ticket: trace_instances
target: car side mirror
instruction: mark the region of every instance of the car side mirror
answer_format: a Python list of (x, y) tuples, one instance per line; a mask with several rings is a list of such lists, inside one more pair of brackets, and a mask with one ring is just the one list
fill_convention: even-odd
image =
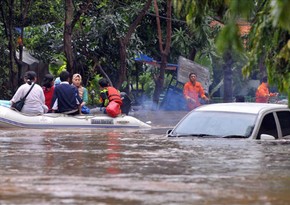
[(166, 136), (168, 137), (172, 136), (170, 134), (172, 131), (172, 129), (170, 129), (166, 131)]
[(263, 140), (275, 140), (276, 138), (274, 136), (266, 134), (261, 134), (260, 139)]

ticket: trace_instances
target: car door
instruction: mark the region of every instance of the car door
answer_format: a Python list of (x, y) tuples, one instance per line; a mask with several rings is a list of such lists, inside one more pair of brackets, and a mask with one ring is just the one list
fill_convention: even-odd
[(278, 111), (276, 112), (278, 119), (281, 129), (282, 139), (290, 139), (290, 111)]
[(267, 114), (262, 118), (258, 133), (256, 139), (261, 139), (261, 135), (268, 135), (272, 136), (276, 139), (278, 139), (279, 134), (278, 133), (277, 125), (274, 114), (275, 113), (271, 112)]

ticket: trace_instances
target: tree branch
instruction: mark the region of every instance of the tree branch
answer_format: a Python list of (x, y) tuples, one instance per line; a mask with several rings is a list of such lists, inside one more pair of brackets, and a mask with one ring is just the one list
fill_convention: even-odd
[(159, 11), (158, 7), (157, 0), (154, 0), (154, 7), (156, 15), (157, 27), (158, 34), (159, 46), (161, 52), (163, 52), (162, 37), (161, 27), (160, 22)]

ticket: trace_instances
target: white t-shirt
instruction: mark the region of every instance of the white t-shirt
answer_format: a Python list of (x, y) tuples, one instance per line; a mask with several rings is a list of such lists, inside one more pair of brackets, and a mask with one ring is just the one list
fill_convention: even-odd
[[(21, 111), (21, 112), (29, 114), (42, 114), (46, 112), (47, 112), (48, 109), (46, 105), (45, 104), (45, 97), (43, 91), (43, 89), (37, 84), (36, 83), (26, 98), (25, 103)], [(11, 100), (14, 103), (18, 101), (26, 95), (30, 88), (33, 84), (30, 85), (26, 83), (22, 85), (21, 85), (16, 92)]]

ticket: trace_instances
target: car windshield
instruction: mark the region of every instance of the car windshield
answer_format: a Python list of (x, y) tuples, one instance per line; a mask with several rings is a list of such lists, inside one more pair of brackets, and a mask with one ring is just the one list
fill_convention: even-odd
[(254, 114), (236, 113), (224, 112), (220, 112), (194, 111), (185, 117), (176, 127), (173, 131), (172, 134), (176, 136), (190, 135), (195, 136), (205, 136), (228, 137), (233, 137), (237, 136), (244, 137), (249, 137), (253, 130), (255, 123), (256, 117)]

